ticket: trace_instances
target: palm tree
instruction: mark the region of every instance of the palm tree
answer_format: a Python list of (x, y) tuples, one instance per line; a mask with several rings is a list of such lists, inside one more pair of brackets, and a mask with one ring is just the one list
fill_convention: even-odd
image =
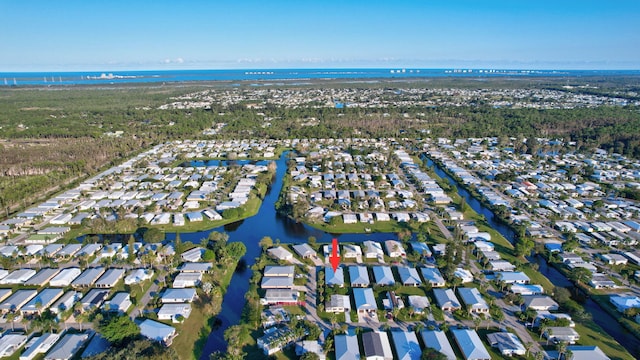
[(14, 322), (17, 316), (18, 315), (14, 312), (9, 312), (6, 317), (7, 317), (7, 320), (11, 322), (12, 333), (15, 329), (14, 328)]
[(480, 324), (481, 324), (482, 320), (479, 316), (477, 316), (473, 318), (473, 322), (475, 326), (475, 330), (477, 331)]
[(529, 357), (529, 353), (533, 345), (533, 343), (531, 342), (526, 342), (524, 345), (526, 352), (526, 354), (525, 354), (527, 358)]
[(566, 353), (567, 348), (567, 344), (565, 341), (561, 341), (556, 344), (556, 348), (558, 352), (558, 360), (560, 360), (561, 356)]
[(572, 360), (573, 358), (573, 354), (572, 350), (568, 349), (567, 348), (564, 354), (565, 360)]

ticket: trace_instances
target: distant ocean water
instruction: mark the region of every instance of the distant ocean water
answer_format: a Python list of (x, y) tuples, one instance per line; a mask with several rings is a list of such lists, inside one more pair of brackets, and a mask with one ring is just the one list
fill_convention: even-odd
[(150, 71), (60, 72), (0, 72), (0, 86), (49, 86), (72, 85), (111, 84), (142, 83), (167, 83), (201, 81), (281, 81), (325, 79), (398, 79), (448, 77), (567, 77), (640, 75), (640, 70), (519, 70), (459, 69), (434, 69), (389, 68), (385, 69), (300, 69), (246, 70), (164, 70)]

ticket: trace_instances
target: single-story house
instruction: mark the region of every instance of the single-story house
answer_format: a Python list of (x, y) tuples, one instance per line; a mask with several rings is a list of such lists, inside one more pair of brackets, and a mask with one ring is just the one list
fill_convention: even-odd
[(372, 288), (352, 288), (356, 310), (360, 313), (375, 313), (378, 309), (374, 294)]
[(125, 269), (117, 268), (110, 268), (95, 282), (94, 286), (98, 288), (111, 288), (115, 286), (125, 274)]
[(400, 278), (403, 285), (406, 286), (411, 286), (416, 287), (421, 285), (422, 281), (420, 278), (416, 269), (412, 267), (408, 267), (398, 266), (397, 268), (398, 274)]
[(400, 360), (420, 360), (422, 352), (416, 336), (415, 332), (403, 331), (391, 331), (391, 337), (392, 337), (396, 354), (396, 358)]
[(554, 311), (559, 309), (558, 303), (554, 301), (551, 297), (544, 295), (528, 295), (523, 297), (524, 301), (523, 308), (526, 309), (541, 310)]
[(325, 282), (327, 286), (333, 286), (344, 287), (344, 273), (342, 267), (338, 266), (334, 272), (332, 266), (325, 266)]
[(190, 316), (191, 312), (191, 304), (187, 303), (168, 303), (164, 305), (158, 310), (157, 315), (159, 320), (172, 320), (172, 322), (180, 322), (184, 319), (186, 319)]
[(341, 334), (334, 337), (335, 356), (336, 360), (350, 360), (361, 359), (357, 335), (345, 335)]
[(362, 334), (363, 350), (365, 359), (370, 360), (393, 360), (393, 356), (388, 336), (386, 332), (376, 331), (370, 331)]
[(163, 293), (161, 297), (161, 303), (190, 303), (194, 301), (196, 297), (196, 290), (192, 288), (179, 289), (167, 288)]
[(393, 240), (386, 240), (384, 243), (388, 256), (393, 258), (396, 257), (406, 257), (406, 253), (403, 246), (399, 241)]
[(124, 279), (124, 283), (127, 285), (137, 284), (138, 283), (149, 279), (153, 277), (154, 271), (151, 269), (135, 269)]
[(624, 313), (627, 309), (634, 308), (640, 308), (640, 299), (638, 296), (628, 295), (611, 295), (609, 299), (611, 303), (615, 306), (618, 311)]
[(346, 312), (350, 311), (351, 307), (350, 300), (348, 295), (343, 295), (333, 294), (328, 301), (325, 306), (325, 311), (328, 312), (335, 313)]
[(367, 240), (362, 243), (362, 245), (364, 252), (364, 257), (368, 259), (370, 259), (383, 258), (384, 254), (381, 246), (380, 243), (373, 241)]
[(174, 288), (182, 288), (195, 287), (199, 285), (202, 281), (203, 273), (191, 272), (192, 273), (186, 272), (179, 272), (174, 279), (172, 286)]
[(373, 268), (374, 278), (377, 285), (395, 285), (395, 280), (393, 274), (389, 266), (374, 266)]
[(486, 349), (476, 331), (469, 329), (450, 329), (451, 332), (465, 360), (491, 360), (491, 357), (487, 349)]
[(427, 311), (430, 307), (430, 303), (428, 297), (424, 296), (414, 295), (410, 295), (409, 294), (408, 299), (409, 304), (414, 311), (415, 313), (420, 314), (424, 313), (426, 308)]
[(368, 287), (370, 284), (369, 275), (366, 266), (349, 266), (349, 274), (351, 282), (351, 287)]
[(139, 324), (140, 330), (140, 334), (145, 337), (151, 340), (160, 342), (166, 346), (170, 346), (174, 337), (176, 336), (176, 330), (171, 326), (149, 319), (145, 319)]
[(84, 312), (92, 309), (101, 307), (103, 303), (109, 294), (109, 290), (105, 289), (91, 289), (81, 300), (82, 305)]
[(68, 360), (73, 358), (76, 354), (83, 346), (90, 336), (88, 333), (83, 333), (77, 334), (67, 333), (61, 338), (49, 352), (45, 355), (44, 360)]
[(273, 258), (277, 260), (285, 261), (290, 262), (293, 258), (293, 254), (281, 246), (271, 248), (267, 250), (268, 255)]
[(458, 287), (457, 289), (460, 296), (467, 309), (471, 313), (489, 313), (489, 306), (483, 298), (477, 288)]
[(443, 287), (447, 284), (438, 268), (432, 267), (434, 268), (428, 267), (422, 267), (421, 269), (422, 275), (425, 281), (426, 282), (430, 283), (432, 287)]
[(580, 336), (577, 331), (570, 327), (550, 327), (546, 329), (543, 335), (548, 340), (556, 342), (564, 341), (573, 344), (579, 340)]
[(307, 258), (313, 258), (317, 256), (316, 252), (309, 244), (306, 243), (302, 244), (293, 245), (293, 249), (300, 257), (304, 259)]
[(20, 309), (20, 311), (23, 315), (27, 315), (40, 314), (47, 309), (59, 298), (63, 295), (64, 291), (60, 288), (46, 288), (39, 293)]
[(111, 312), (126, 313), (131, 306), (132, 306), (132, 302), (130, 298), (130, 294), (125, 292), (118, 292), (108, 301), (103, 305), (104, 310)]
[(518, 355), (523, 356), (527, 353), (526, 349), (520, 340), (515, 334), (507, 332), (498, 332), (494, 333), (487, 334), (487, 339), (491, 347), (498, 348), (501, 354), (505, 356), (509, 356)]
[(437, 303), (441, 310), (451, 312), (462, 308), (452, 289), (434, 289), (433, 292)]
[(454, 351), (444, 331), (434, 330), (424, 330), (420, 333), (424, 343), (428, 347), (432, 348), (446, 356), (447, 360), (455, 360), (457, 359)]

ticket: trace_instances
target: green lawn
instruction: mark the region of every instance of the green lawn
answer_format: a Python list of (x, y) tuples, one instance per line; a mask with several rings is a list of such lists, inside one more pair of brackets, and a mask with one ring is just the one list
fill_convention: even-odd
[(634, 359), (634, 357), (628, 352), (610, 336), (603, 331), (599, 326), (592, 322), (587, 323), (589, 324), (576, 324), (575, 330), (582, 336), (577, 344), (586, 345), (596, 345), (613, 360)]

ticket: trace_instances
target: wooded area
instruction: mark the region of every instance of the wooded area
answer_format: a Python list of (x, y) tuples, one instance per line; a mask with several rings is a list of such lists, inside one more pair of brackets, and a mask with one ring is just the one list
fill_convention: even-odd
[[(168, 140), (194, 138), (289, 138), (404, 137), (413, 138), (436, 137), (454, 137), (458, 138), (491, 136), (520, 138), (545, 137), (577, 141), (579, 151), (592, 151), (597, 147), (640, 159), (640, 109), (635, 106), (602, 106), (594, 108), (554, 109), (497, 108), (483, 104), (480, 98), (463, 107), (435, 107), (397, 106), (382, 108), (332, 108), (323, 106), (288, 108), (268, 104), (258, 109), (250, 108), (243, 102), (224, 107), (213, 103), (210, 109), (187, 109), (159, 110), (158, 106), (171, 102), (174, 97), (204, 89), (228, 88), (229, 84), (194, 84), (119, 87), (15, 88), (0, 90), (0, 205), (5, 212), (27, 206), (51, 192), (117, 163), (150, 146)], [(590, 79), (571, 79), (571, 84), (591, 83), (599, 86), (563, 88), (569, 79), (520, 79), (513, 81), (498, 79), (480, 82), (468, 79), (436, 79), (420, 82), (356, 84), (363, 90), (390, 86), (421, 87), (453, 87), (457, 85), (462, 88), (531, 87), (575, 92), (579, 93), (630, 97), (638, 87), (638, 78)], [(217, 123), (226, 124), (217, 135), (203, 137), (202, 132)], [(327, 86), (355, 88), (354, 84), (337, 83), (333, 81), (314, 84), (308, 88)], [(384, 98), (402, 100), (402, 91), (390, 92)], [(263, 126), (266, 118), (271, 119), (268, 126)], [(252, 88), (247, 84), (239, 84), (246, 88)], [(533, 148), (526, 151), (547, 150)]]

